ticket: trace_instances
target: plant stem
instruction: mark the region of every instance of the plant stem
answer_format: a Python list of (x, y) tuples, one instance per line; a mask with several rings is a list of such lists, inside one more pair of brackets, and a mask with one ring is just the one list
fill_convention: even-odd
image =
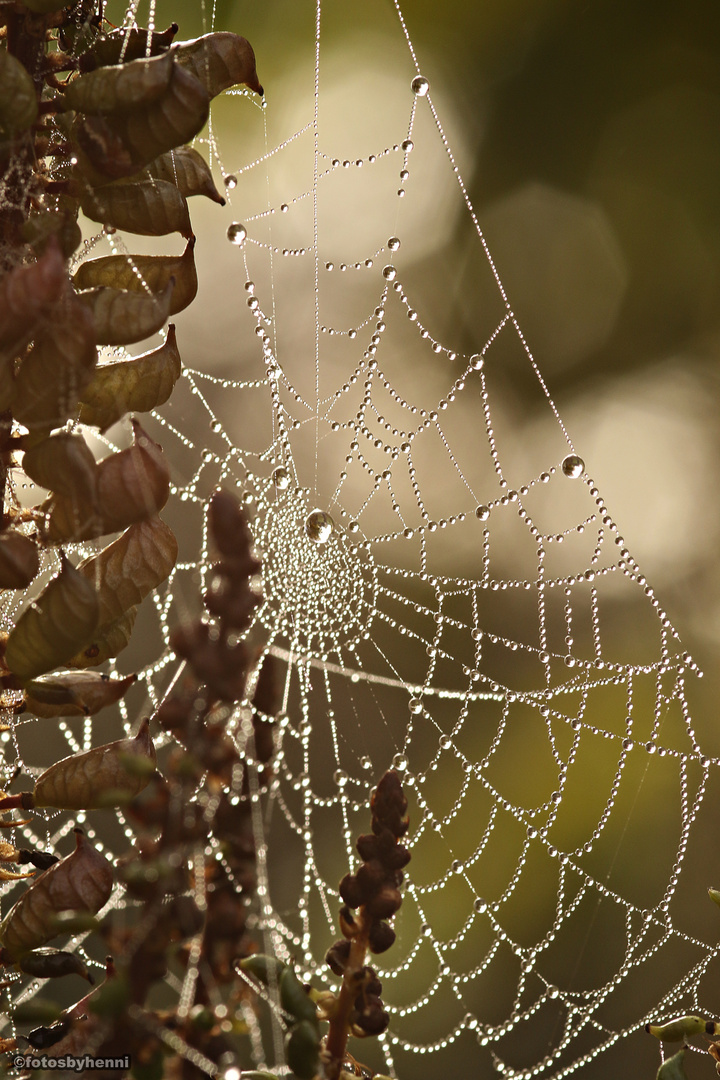
[(352, 939), (349, 958), (344, 971), (342, 985), (335, 1010), (329, 1024), (329, 1030), (326, 1040), (326, 1050), (331, 1059), (325, 1068), (327, 1080), (337, 1080), (340, 1074), (345, 1056), (349, 1031), (349, 1019), (357, 993), (357, 975), (364, 968), (368, 944), (368, 937), (371, 921), (366, 915), (364, 907), (360, 907), (355, 918), (357, 930)]

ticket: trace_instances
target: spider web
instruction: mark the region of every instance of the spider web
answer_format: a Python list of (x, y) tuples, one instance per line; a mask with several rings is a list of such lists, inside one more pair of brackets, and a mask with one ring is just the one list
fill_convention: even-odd
[[(229, 205), (194, 217), (200, 240), (228, 235), (214, 251), (224, 287), (219, 305), (207, 295), (209, 365), (182, 345), (184, 378), (149, 426), (175, 468), (175, 496), (163, 514), (180, 539), (179, 565), (142, 611), (133, 641), (110, 669), (142, 672), (114, 724), (132, 729), (145, 700), (157, 707), (175, 673), (168, 633), (196, 604), (211, 567), (204, 508), (218, 485), (241, 493), (263, 561), (262, 602), (250, 637), (281, 662), (284, 684), (272, 786), (252, 796), (260, 878), (254, 924), (268, 951), (294, 963), (318, 987), (335, 985), (322, 957), (337, 935), (338, 879), (356, 863), (352, 838), (367, 828), (369, 790), (389, 766), (400, 771), (410, 804), (412, 858), (394, 946), (377, 965), (392, 1023), (377, 1047), (356, 1046), (357, 1056), (392, 1076), (422, 1078), (471, 1070), (476, 1077), (601, 1077), (613, 1071), (650, 1075), (658, 1059), (644, 1024), (687, 1010), (710, 1016), (718, 975), (712, 936), (694, 932), (694, 912), (704, 902), (697, 877), (712, 769), (694, 731), (688, 698), (697, 669), (625, 542), (609, 508), (563, 423), (506, 296), (467, 192), (454, 136), (444, 128), (398, 3), (394, 7), (395, 46), (377, 62), (374, 38), (358, 34), (353, 71), (331, 47), (344, 5), (305, 3), (307, 54), (260, 108), (245, 91), (225, 94), (205, 141), (227, 191)], [(20, 720), (6, 733), (7, 771), (36, 772), (54, 756), (108, 741), (106, 717), (81, 722)], [(509, 388), (531, 372), (535, 408), (545, 410), (553, 431), (529, 462), (515, 453), (518, 425)], [(451, 229), (465, 231), (478, 301), (471, 320), (452, 319), (462, 275), (432, 270)], [(37, 814), (23, 839), (55, 847), (85, 815)], [(120, 854), (133, 831), (92, 812), (84, 824), (97, 847)], [(102, 235), (85, 245), (129, 254), (136, 240)], [(278, 1047), (254, 1034), (255, 1062), (276, 1062)], [(123, 424), (104, 442), (123, 445), (128, 435)], [(232, 143), (231, 127), (241, 128), (246, 147)], [(379, 12), (367, 4), (368, 33)]]

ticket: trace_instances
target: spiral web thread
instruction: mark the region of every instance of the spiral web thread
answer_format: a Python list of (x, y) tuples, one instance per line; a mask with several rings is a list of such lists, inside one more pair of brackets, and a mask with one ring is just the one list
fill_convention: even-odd
[[(642, 1030), (647, 1022), (686, 1010), (712, 1016), (715, 945), (693, 931), (693, 910), (704, 900), (694, 885), (685, 895), (707, 783), (717, 763), (704, 755), (693, 727), (685, 684), (699, 673), (638, 566), (555, 407), (506, 297), (397, 2), (397, 94), (382, 122), (396, 125), (391, 142), (355, 137), (352, 114), (324, 123), (325, 22), (339, 13), (331, 1), (306, 8), (316, 33), (301, 123), (288, 126), (288, 110), (254, 107), (250, 94), (229, 93), (238, 125), (263, 130), (264, 149), (255, 160), (225, 161), (224, 137), (211, 128), (205, 144), (225, 181), (230, 204), (222, 225), (233, 245), (226, 305), (239, 309), (226, 369), (219, 374), (192, 367), (150, 425), (176, 470), (176, 495), (164, 515), (181, 538), (181, 561), (140, 618), (160, 660), (142, 669), (139, 692), (156, 708), (176, 673), (167, 635), (191, 607), (211, 568), (203, 509), (219, 484), (242, 495), (263, 562), (262, 598), (250, 638), (280, 660), (285, 682), (271, 789), (252, 788), (259, 873), (255, 926), (267, 950), (290, 961), (318, 987), (334, 985), (322, 956), (337, 934), (338, 880), (355, 862), (353, 838), (368, 827), (367, 792), (388, 766), (400, 771), (410, 802), (412, 855), (395, 945), (377, 964), (392, 1022), (379, 1050), (356, 1046), (357, 1056), (399, 1077), (433, 1077), (448, 1069), (517, 1078), (607, 1075), (637, 1052), (649, 1076), (658, 1054)], [(439, 271), (429, 301), (420, 279), (433, 261), (416, 242), (412, 203), (421, 196), (428, 161), (439, 161), (475, 250), (475, 274), (493, 284), (469, 329), (439, 318), (438, 295), (451, 305), (457, 282)], [(537, 402), (555, 426), (555, 441), (529, 467), (515, 457), (506, 381), (533, 371)], [(79, 819), (99, 849), (120, 855), (133, 829), (109, 828), (105, 816), (36, 814), (22, 841), (55, 847)], [(37, 723), (22, 717), (6, 734), (7, 771), (40, 772)], [(108, 740), (105, 717), (57, 724), (68, 753)], [(252, 1028), (253, 1059), (282, 1071), (282, 1040)], [(185, 982), (169, 979), (186, 1010), (198, 972), (191, 962)], [(129, 253), (122, 237), (101, 235), (86, 243), (84, 254), (101, 245)], [(254, 774), (242, 706), (233, 729)], [(137, 725), (133, 694), (119, 709), (128, 731)], [(367, 211), (366, 190), (375, 200), (361, 230), (352, 232), (353, 218)], [(110, 668), (133, 671), (132, 645)], [(203, 1067), (197, 1052), (178, 1041), (176, 1051)], [(353, 159), (335, 147), (363, 141)], [(249, 195), (244, 183), (258, 174), (263, 182)], [(638, 634), (622, 632), (626, 611)]]

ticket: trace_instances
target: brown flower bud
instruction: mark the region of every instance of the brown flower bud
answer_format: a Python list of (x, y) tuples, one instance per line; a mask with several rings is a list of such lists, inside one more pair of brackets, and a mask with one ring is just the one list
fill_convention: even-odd
[(374, 896), (367, 902), (366, 907), (368, 914), (375, 919), (386, 919), (393, 915), (398, 911), (402, 904), (402, 896), (398, 889), (390, 886), (385, 886), (378, 894)]
[(378, 920), (374, 920), (371, 925), (368, 937), (370, 950), (375, 954), (379, 954), (384, 952), (391, 947), (396, 938), (396, 934), (392, 927), (386, 922)]
[(347, 939), (333, 944), (327, 952), (325, 958), (326, 962), (335, 975), (342, 976), (345, 970), (350, 955), (351, 943)]
[(349, 908), (357, 908), (364, 902), (364, 895), (363, 891), (360, 887), (355, 875), (348, 873), (341, 881), (339, 887), (339, 892), (342, 899)]

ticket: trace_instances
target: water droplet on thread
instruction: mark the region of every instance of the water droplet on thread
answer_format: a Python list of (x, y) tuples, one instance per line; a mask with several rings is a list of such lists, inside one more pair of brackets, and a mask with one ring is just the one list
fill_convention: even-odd
[(477, 507), (475, 513), (477, 518), (482, 521), (488, 520), (490, 513), (490, 508), (484, 504)]
[(414, 94), (421, 97), (427, 95), (429, 88), (429, 83), (427, 79), (421, 75), (417, 75), (412, 81), (411, 88)]
[(390, 281), (394, 280), (397, 272), (395, 267), (391, 265), (388, 265), (383, 268), (382, 272), (383, 278)]
[(573, 454), (566, 457), (562, 463), (562, 471), (565, 476), (572, 479), (580, 478), (585, 470), (585, 464), (582, 458)]
[(285, 490), (288, 488), (290, 481), (287, 471), (284, 467), (278, 467), (273, 472), (272, 477), (275, 485), (278, 490)]
[(408, 759), (404, 754), (399, 753), (394, 756), (392, 764), (394, 769), (401, 772), (406, 770), (408, 766)]
[(237, 186), (238, 181), (236, 175), (229, 174), (224, 177), (223, 180), (226, 190), (234, 190)]
[(234, 221), (228, 228), (227, 232), (227, 236), (231, 243), (237, 246), (241, 246), (245, 241), (247, 237), (247, 231), (244, 225)]
[(387, 245), (390, 251), (397, 251), (401, 245), (401, 240), (397, 237), (393, 236), (388, 239)]
[(323, 544), (327, 542), (335, 529), (335, 524), (333, 518), (327, 513), (319, 509), (314, 509), (306, 518), (304, 527), (307, 537), (316, 544)]
[(408, 705), (409, 710), (411, 714), (416, 715), (420, 714), (423, 709), (422, 699), (414, 697), (409, 700)]

